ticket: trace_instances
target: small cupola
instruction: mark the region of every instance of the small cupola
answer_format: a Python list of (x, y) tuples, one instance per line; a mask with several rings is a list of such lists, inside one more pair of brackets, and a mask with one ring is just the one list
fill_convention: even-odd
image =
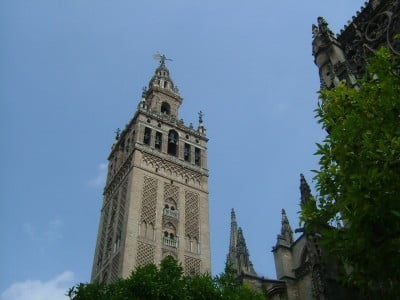
[(172, 80), (170, 77), (169, 71), (165, 64), (165, 61), (168, 60), (165, 56), (166, 55), (157, 55), (158, 60), (159, 59), (160, 63), (159, 67), (155, 70), (155, 73), (151, 79), (149, 83), (149, 88), (156, 86), (160, 88), (166, 89), (171, 91), (176, 92), (176, 89)]

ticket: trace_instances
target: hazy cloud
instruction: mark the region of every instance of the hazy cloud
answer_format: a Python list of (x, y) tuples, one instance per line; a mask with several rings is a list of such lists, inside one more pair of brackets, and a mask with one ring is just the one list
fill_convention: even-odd
[(98, 167), (96, 177), (89, 181), (89, 185), (96, 187), (100, 187), (104, 185), (106, 180), (107, 170), (107, 164), (105, 163), (101, 163)]
[(66, 271), (47, 281), (35, 280), (27, 280), (22, 282), (18, 282), (14, 283), (4, 291), (1, 295), (1, 300), (64, 300), (69, 298), (65, 295), (70, 287), (73, 285), (74, 275), (72, 271)]
[(30, 239), (34, 241), (48, 242), (52, 242), (62, 238), (61, 229), (63, 225), (62, 219), (56, 218), (50, 221), (49, 221), (45, 229), (43, 230), (38, 230), (34, 225), (29, 222), (24, 223), (23, 225), (23, 229)]

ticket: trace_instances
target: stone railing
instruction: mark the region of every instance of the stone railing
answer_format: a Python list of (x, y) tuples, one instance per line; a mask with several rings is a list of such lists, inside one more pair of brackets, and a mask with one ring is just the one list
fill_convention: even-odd
[(167, 216), (177, 219), (179, 218), (179, 212), (176, 210), (172, 210), (168, 208), (164, 208), (163, 212), (165, 216)]
[(172, 239), (167, 237), (163, 237), (163, 243), (166, 247), (167, 246), (175, 248), (178, 248), (178, 240), (176, 239)]

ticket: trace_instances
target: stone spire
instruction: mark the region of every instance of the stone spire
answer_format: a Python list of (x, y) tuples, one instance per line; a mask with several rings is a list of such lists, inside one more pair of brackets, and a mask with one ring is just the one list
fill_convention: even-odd
[(301, 205), (303, 205), (312, 197), (310, 188), (303, 174), (300, 174), (300, 183), (301, 201)]
[(232, 208), (231, 215), (231, 224), (230, 239), (229, 252), (227, 256), (227, 264), (230, 264), (236, 271), (238, 275), (244, 273), (246, 274), (257, 275), (254, 269), (249, 257), (249, 252), (245, 240), (242, 229), (237, 227), (236, 216), (234, 211)]
[(286, 213), (284, 209), (282, 209), (281, 231), (277, 238), (277, 245), (275, 246), (281, 246), (290, 247), (293, 243), (293, 232), (289, 223)]
[(229, 252), (228, 256), (230, 256), (230, 254), (236, 251), (237, 239), (237, 232), (238, 230), (237, 225), (235, 212), (233, 208), (232, 207), (231, 214), (231, 220), (230, 239)]

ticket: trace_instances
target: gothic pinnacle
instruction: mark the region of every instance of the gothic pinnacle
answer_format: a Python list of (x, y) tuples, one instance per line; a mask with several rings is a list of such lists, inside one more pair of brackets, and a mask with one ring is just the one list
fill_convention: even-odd
[(300, 174), (300, 183), (301, 201), (301, 205), (304, 205), (311, 197), (311, 191), (309, 186), (303, 174)]

